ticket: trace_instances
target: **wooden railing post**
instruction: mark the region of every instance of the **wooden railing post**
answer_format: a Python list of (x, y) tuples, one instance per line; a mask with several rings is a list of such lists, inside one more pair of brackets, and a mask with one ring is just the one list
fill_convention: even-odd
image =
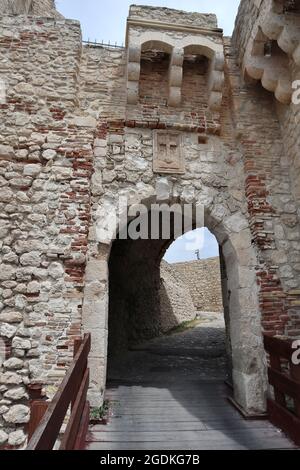
[(35, 400), (30, 403), (30, 419), (28, 427), (28, 440), (30, 440), (45, 414), (48, 408), (48, 403), (45, 401)]
[[(290, 372), (291, 376), (294, 380), (300, 384), (300, 365), (295, 365), (291, 363), (290, 366)], [(298, 395), (294, 400), (295, 411), (296, 415), (300, 418), (300, 395)]]
[(82, 339), (78, 339), (74, 340), (73, 354), (73, 358), (75, 358), (76, 355), (79, 350), (79, 349), (82, 344)]
[(89, 353), (91, 346), (91, 335), (87, 333), (82, 341), (76, 341), (74, 347), (74, 358), (67, 372), (52, 401), (48, 403), (42, 400), (41, 389), (37, 387), (32, 390), (33, 399), (31, 404), (32, 410), (32, 416), (29, 428), (30, 439), (26, 450), (51, 450), (57, 441), (62, 425), (71, 404), (72, 407), (71, 415), (64, 434), (62, 442), (61, 449), (75, 449), (77, 445), (83, 445), (84, 443), (89, 421), (89, 404), (87, 401), (87, 392), (89, 385), (89, 371), (87, 367)]
[[(270, 364), (271, 368), (281, 373), (282, 372), (282, 368), (281, 361), (280, 357), (271, 352), (270, 355)], [(285, 394), (281, 392), (274, 386), (274, 394), (276, 402), (285, 407), (286, 405), (286, 399)]]
[[(292, 362), (293, 349), (291, 340), (282, 339), (265, 335), (264, 340), (265, 349), (270, 354), (270, 366), (268, 369), (268, 376), (270, 385), (274, 387), (275, 400), (268, 398), (268, 412), (270, 421), (276, 426), (283, 430), (298, 445), (300, 445), (300, 365), (296, 366)], [(282, 370), (281, 360), (285, 361), (289, 365), (289, 369)], [(289, 407), (287, 403), (286, 397), (290, 398), (294, 404), (293, 408)]]
[(30, 440), (36, 429), (39, 425), (48, 407), (48, 403), (47, 403), (46, 398), (42, 393), (42, 388), (43, 388), (42, 384), (31, 384), (28, 386), (28, 390), (30, 402), (30, 420), (28, 424), (28, 440)]

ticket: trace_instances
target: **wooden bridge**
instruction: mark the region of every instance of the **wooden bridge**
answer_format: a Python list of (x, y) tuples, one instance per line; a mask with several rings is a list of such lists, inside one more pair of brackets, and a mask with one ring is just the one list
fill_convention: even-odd
[[(296, 449), (300, 444), (300, 366), (295, 366), (291, 361), (293, 351), (291, 342), (265, 336), (265, 347), (270, 359), (268, 373), (270, 383), (274, 388), (274, 397), (268, 399), (268, 419), (259, 419), (246, 420), (227, 402), (228, 390), (224, 382), (199, 380), (192, 383), (187, 382), (163, 388), (154, 384), (113, 383), (107, 388), (106, 397), (112, 405), (108, 424), (100, 424), (89, 428), (89, 404), (86, 397), (89, 383), (88, 358), (91, 340), (89, 335), (85, 335), (83, 341), (75, 344), (74, 360), (52, 402), (48, 403), (39, 398), (32, 400), (28, 450), (49, 450), (58, 445), (58, 440), (63, 424), (66, 419), (65, 430), (60, 438), (59, 450), (136, 450), (189, 450)], [(285, 433), (279, 431), (276, 426), (280, 427)]]

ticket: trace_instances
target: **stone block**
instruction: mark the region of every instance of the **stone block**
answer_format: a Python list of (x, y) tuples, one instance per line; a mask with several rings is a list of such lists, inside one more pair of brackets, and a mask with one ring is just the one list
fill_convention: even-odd
[(0, 157), (7, 158), (9, 159), (14, 157), (14, 151), (13, 147), (6, 145), (0, 145)]
[(5, 432), (1, 430), (0, 431), (0, 446), (4, 445), (7, 442), (8, 438), (8, 434)]
[(90, 116), (79, 116), (72, 119), (72, 124), (78, 127), (95, 128), (97, 125), (97, 121), (94, 117)]
[(20, 312), (12, 310), (13, 311), (7, 310), (5, 310), (0, 313), (0, 321), (3, 322), (11, 324), (18, 323), (19, 323), (23, 320), (23, 316)]
[(20, 385), (23, 381), (22, 377), (16, 373), (14, 372), (6, 372), (4, 373), (0, 373), (0, 384), (11, 385)]
[(234, 397), (237, 402), (246, 412), (254, 415), (257, 414), (257, 415), (262, 414), (266, 412), (266, 406), (267, 386), (266, 381), (263, 376), (261, 372), (250, 375), (234, 369), (233, 371)]
[(21, 405), (13, 405), (7, 413), (3, 415), (4, 420), (8, 423), (11, 424), (24, 424), (29, 422), (30, 416), (30, 410), (27, 406)]
[(0, 336), (2, 336), (10, 339), (11, 338), (14, 336), (17, 330), (17, 329), (15, 326), (5, 323), (4, 324), (0, 324)]
[(16, 388), (11, 388), (6, 392), (4, 393), (4, 397), (11, 400), (17, 401), (19, 400), (28, 398), (28, 394), (26, 392), (24, 387), (14, 387)]
[(31, 341), (27, 339), (25, 339), (18, 337), (14, 337), (12, 343), (13, 348), (20, 349), (28, 350), (31, 349)]
[(87, 262), (85, 276), (86, 282), (89, 282), (97, 280), (98, 281), (108, 281), (108, 266), (106, 261), (95, 259), (91, 259)]
[(11, 446), (20, 446), (25, 443), (27, 437), (24, 433), (23, 430), (19, 429), (20, 430), (14, 431), (9, 434), (8, 443)]

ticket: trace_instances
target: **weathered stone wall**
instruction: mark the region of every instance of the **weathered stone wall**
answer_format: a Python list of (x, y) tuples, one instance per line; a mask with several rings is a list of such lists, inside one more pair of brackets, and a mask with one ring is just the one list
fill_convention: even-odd
[[(215, 27), (216, 24), (214, 15), (198, 15), (202, 26), (213, 28), (211, 34), (205, 34), (205, 46), (199, 45), (193, 33), (176, 28), (177, 15), (172, 15), (172, 10), (164, 9), (157, 9), (155, 19), (160, 17), (160, 21), (156, 29), (149, 27), (143, 28), (134, 22), (140, 17), (143, 22), (144, 14), (149, 10), (138, 7), (130, 11), (129, 22), (133, 21), (127, 33), (127, 46), (130, 51), (129, 43), (135, 49), (141, 41), (141, 68), (138, 80), (138, 99), (134, 106), (127, 106), (126, 113), (126, 119), (129, 126), (135, 125), (144, 126), (146, 121), (150, 125), (161, 128), (165, 128), (169, 126), (182, 130), (206, 130), (212, 134), (218, 133), (220, 129), (219, 114), (208, 107), (210, 94), (208, 87), (210, 67), (208, 63), (207, 50), (211, 47), (209, 54), (223, 54), (223, 47), (221, 31), (211, 27), (211, 18)], [(182, 99), (177, 106), (167, 106), (169, 98), (169, 66), (173, 59), (171, 53), (173, 48), (185, 49), (182, 66), (183, 72), (181, 90)], [(161, 10), (170, 12), (167, 14), (174, 16), (175, 22), (173, 31), (165, 30), (163, 24), (164, 14), (160, 16)], [(149, 50), (159, 52), (157, 56), (147, 54)], [(150, 8), (150, 12), (155, 10)]]
[(55, 6), (55, 0), (0, 0), (0, 10), (1, 14), (10, 15), (33, 15), (45, 17), (51, 17), (62, 18), (62, 16), (56, 11)]
[(167, 269), (173, 277), (183, 284), (184, 288), (188, 290), (192, 298), (193, 304), (196, 311), (216, 312), (220, 314), (223, 310), (223, 305), (221, 288), (220, 267), (219, 258), (209, 258), (211, 259), (190, 262), (186, 262), (170, 264), (169, 265), (163, 264), (161, 268), (162, 275)]
[(196, 316), (196, 310), (188, 287), (174, 268), (166, 262), (162, 261), (160, 269), (156, 262), (157, 250), (157, 243), (150, 243), (146, 241), (135, 242), (125, 241), (114, 242), (111, 254), (110, 271), (110, 308), (108, 320), (109, 338), (109, 357), (117, 357), (132, 346), (146, 339), (158, 336), (179, 325), (184, 321), (193, 320)]
[[(239, 8), (237, 17), (235, 22), (235, 26), (232, 39), (233, 43), (236, 44), (236, 54), (240, 65), (241, 65), (246, 51), (247, 46), (252, 34), (253, 27), (259, 16), (260, 12), (257, 6), (255, 1), (251, 0), (247, 1), (241, 1)], [(248, 25), (246, 29), (245, 27), (246, 23)]]
[(179, 275), (174, 265), (171, 265), (164, 261), (162, 261), (160, 268), (160, 316), (160, 320), (163, 332), (166, 332), (179, 325), (183, 322), (195, 319), (196, 315), (196, 309), (191, 295), (189, 283)]
[[(263, 327), (271, 334), (287, 334), (300, 336), (299, 305), (300, 286), (299, 269), (299, 197), (298, 164), (297, 160), (299, 152), (299, 105), (279, 103), (272, 93), (264, 92), (260, 83), (253, 83), (246, 74), (245, 78), (249, 84), (243, 84), (244, 91), (247, 87), (247, 93), (238, 95), (236, 87), (241, 86), (240, 70), (234, 71), (235, 66), (231, 57), (232, 49), (228, 48), (229, 78), (232, 86), (235, 117), (238, 127), (239, 137), (245, 156), (246, 190), (254, 240), (260, 246), (261, 252), (262, 268), (258, 274), (258, 281), (261, 287), (261, 306), (264, 318)], [(284, 65), (285, 73), (289, 73), (289, 87), (299, 75), (299, 61), (295, 52), (299, 43), (293, 36), (298, 16), (291, 14), (284, 16), (284, 1), (276, 2), (264, 0), (259, 2), (241, 2), (233, 44), (242, 67), (246, 50), (254, 50), (257, 28), (261, 29), (285, 50), (290, 51), (274, 57), (273, 79), (276, 80), (276, 71), (280, 66), (280, 61), (285, 60)], [(263, 77), (272, 72), (265, 69)], [(262, 77), (262, 86), (267, 87), (266, 83)], [(259, 112), (259, 121), (253, 118)], [(287, 80), (286, 75), (281, 78)], [(270, 39), (266, 36), (265, 41)]]
[(21, 428), (29, 420), (29, 414), (26, 406), (29, 382), (56, 383), (64, 375), (66, 364), (72, 358), (73, 339), (81, 335), (81, 321), (80, 298), (82, 287), (89, 218), (89, 195), (92, 133), (89, 122), (76, 117), (75, 107), (78, 102), (77, 89), (81, 51), (81, 35), (78, 23), (73, 21), (31, 20), (25, 21), (20, 17), (2, 17), (0, 27), (1, 80), (5, 83), (6, 91), (5, 101), (0, 104), (1, 123), (0, 127), (1, 275), (0, 330), (6, 346), (6, 357), (0, 377), (1, 391), (1, 417), (3, 428), (7, 435), (9, 445), (21, 445), (26, 437)]
[(203, 14), (198, 12), (190, 13), (183, 11), (172, 9), (160, 7), (143, 6), (135, 5), (130, 6), (130, 11), (129, 15), (131, 19), (142, 19), (146, 21), (152, 20), (161, 22), (162, 23), (172, 23), (172, 25), (190, 25), (194, 27), (213, 28), (217, 28), (217, 19), (216, 15), (212, 14)]
[[(59, 383), (72, 356), (74, 339), (86, 331), (92, 332), (91, 373), (91, 397), (94, 404), (100, 404), (105, 383), (108, 331), (119, 341), (118, 326), (124, 324), (134, 337), (153, 335), (153, 314), (157, 321), (155, 330), (159, 330), (159, 266), (168, 240), (129, 242), (118, 247), (110, 232), (103, 238), (101, 230), (117, 207), (119, 196), (127, 196), (130, 202), (185, 202), (205, 206), (205, 223), (216, 237), (224, 255), (229, 312), (235, 398), (249, 412), (264, 411), (266, 378), (261, 326), (271, 334), (299, 334), (299, 304), (300, 300), (299, 255), (300, 242), (297, 186), (299, 127), (292, 118), (299, 115), (298, 109), (286, 104), (279, 110), (274, 94), (263, 89), (260, 83), (245, 83), (239, 63), (251, 40), (252, 15), (259, 17), (258, 11), (240, 15), (234, 42), (223, 38), (216, 26), (214, 17), (193, 16), (160, 9), (156, 11), (135, 7), (128, 33), (128, 45), (156, 43), (158, 35), (164, 39), (168, 54), (174, 46), (181, 54), (172, 54), (172, 87), (168, 82), (169, 96), (175, 90), (177, 108), (154, 100), (147, 105), (146, 96), (151, 95), (153, 75), (148, 78), (144, 67), (142, 87), (135, 48), (129, 50), (98, 47), (82, 47), (79, 23), (72, 21), (2, 15), (0, 22), (0, 220), (1, 265), (0, 270), (0, 332), (5, 358), (0, 375), (0, 445), (20, 446), (25, 442), (24, 425), (29, 419), (27, 392), (30, 383), (41, 382), (45, 385)], [(156, 129), (181, 133), (185, 169), (178, 173), (152, 171)], [(209, 70), (194, 77), (197, 64), (189, 62), (183, 81), (177, 75), (182, 49), (186, 55), (206, 56)], [(164, 26), (137, 24), (137, 19), (152, 19), (159, 18), (169, 24)], [(127, 101), (131, 85), (136, 93), (136, 77), (141, 94), (133, 94), (136, 104)], [(201, 26), (190, 31), (180, 26), (183, 21)], [(193, 108), (195, 86), (199, 89), (197, 112)], [(128, 60), (132, 65), (130, 78), (125, 70)], [(169, 28), (174, 18), (176, 29)], [(224, 70), (223, 51), (227, 62)]]

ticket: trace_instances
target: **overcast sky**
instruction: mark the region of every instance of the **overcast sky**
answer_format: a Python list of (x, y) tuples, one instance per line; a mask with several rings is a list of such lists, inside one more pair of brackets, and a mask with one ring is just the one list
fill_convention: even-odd
[(187, 0), (183, 2), (179, 0), (145, 0), (141, 1), (115, 0), (56, 0), (57, 9), (67, 18), (80, 20), (82, 27), (84, 40), (90, 39), (92, 41), (96, 40), (113, 43), (117, 42), (120, 46), (125, 40), (126, 19), (128, 15), (129, 5), (134, 4), (148, 5), (166, 7), (206, 13), (214, 13), (218, 15), (219, 27), (224, 28), (224, 35), (231, 35), (239, 3), (239, 0)]
[(204, 228), (202, 229), (198, 229), (185, 235), (185, 236), (178, 238), (170, 247), (165, 254), (164, 258), (167, 262), (172, 263), (188, 261), (192, 261), (197, 259), (196, 250), (199, 250), (200, 259), (205, 259), (207, 258), (219, 256), (219, 249), (217, 241), (215, 237), (210, 233), (208, 229)]
[[(208, 2), (207, 0), (188, 0), (184, 2), (177, 0), (145, 0), (141, 1), (115, 0), (56, 0), (57, 8), (66, 18), (79, 20), (81, 23), (84, 40), (88, 40), (109, 43), (122, 45), (125, 41), (126, 19), (128, 15), (129, 7), (132, 4), (148, 5), (166, 7), (206, 13), (215, 13), (218, 18), (219, 27), (224, 28), (224, 34), (228, 36), (232, 34), (234, 23), (240, 0), (212, 0)], [(218, 245), (214, 236), (206, 229), (200, 229), (196, 232), (198, 237), (191, 242), (188, 235), (179, 239), (170, 247), (164, 258), (169, 262), (177, 262), (195, 260), (196, 256), (195, 251), (199, 249), (201, 258), (206, 258), (214, 256), (218, 256)]]

